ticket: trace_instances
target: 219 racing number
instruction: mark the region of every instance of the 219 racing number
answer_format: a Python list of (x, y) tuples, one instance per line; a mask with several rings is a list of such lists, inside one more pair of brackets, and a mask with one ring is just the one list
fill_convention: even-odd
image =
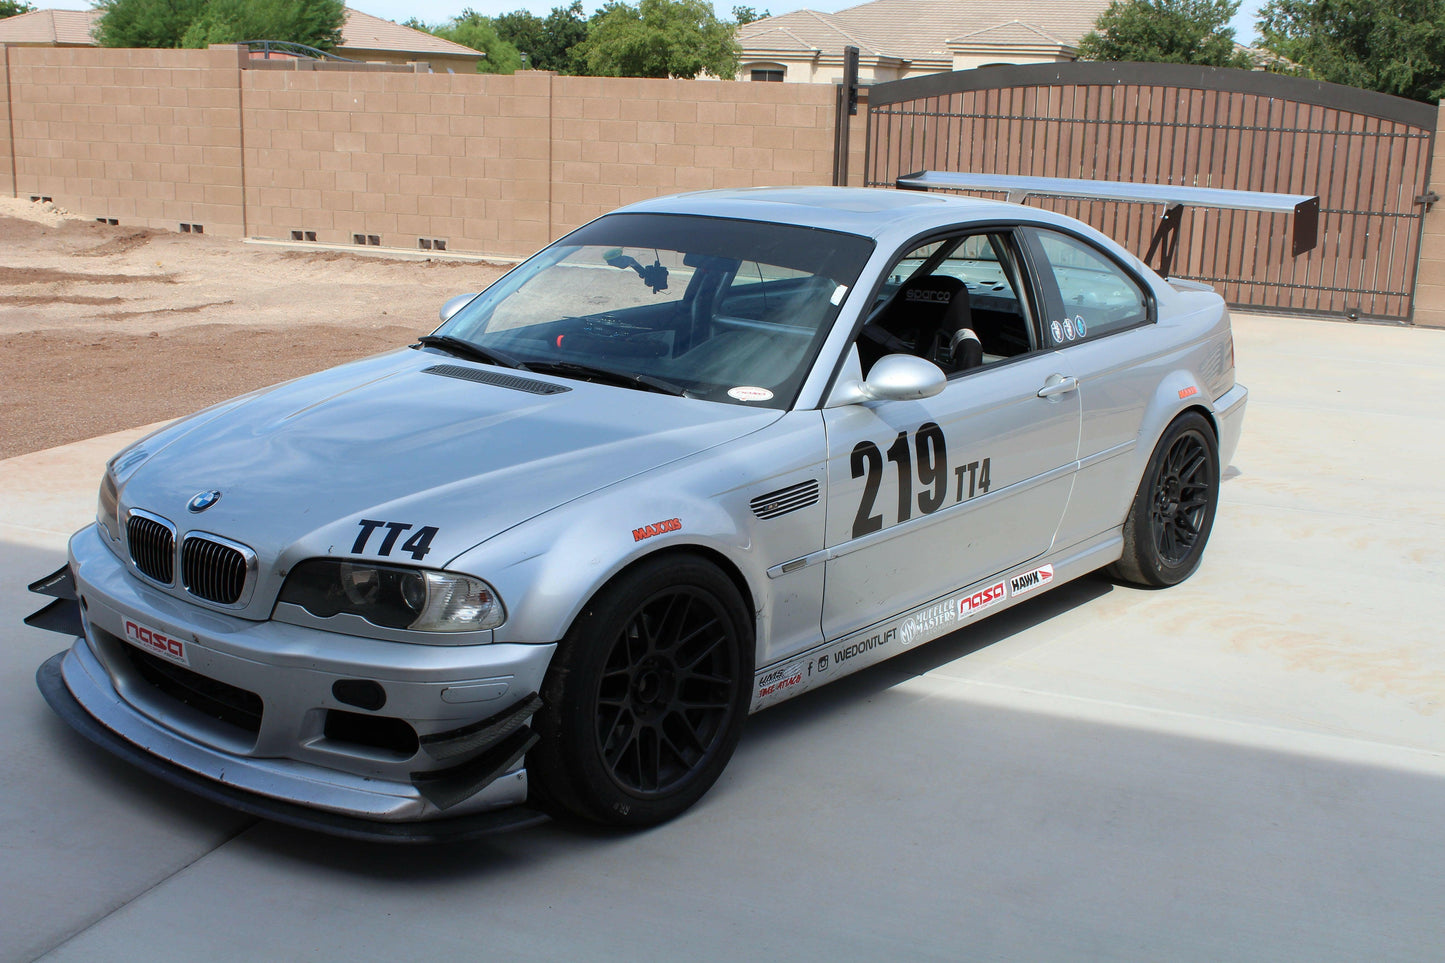
[[(918, 428), (910, 446), (908, 432), (900, 431), (886, 452), (887, 460), (894, 463), (898, 476), (897, 522), (910, 519), (915, 498), (913, 492), (913, 457), (916, 453), (918, 480), (922, 488), (916, 496), (918, 510), (925, 515), (936, 512), (947, 500), (949, 475), (945, 437), (939, 425), (929, 421)], [(885, 455), (873, 441), (862, 441), (853, 448), (850, 464), (853, 479), (864, 477), (864, 488), (853, 526), (852, 537), (856, 538), (883, 529), (883, 515), (874, 511), (874, 505), (881, 486)], [(990, 485), (990, 457), (956, 466), (953, 471), (956, 481), (954, 503), (988, 492)]]

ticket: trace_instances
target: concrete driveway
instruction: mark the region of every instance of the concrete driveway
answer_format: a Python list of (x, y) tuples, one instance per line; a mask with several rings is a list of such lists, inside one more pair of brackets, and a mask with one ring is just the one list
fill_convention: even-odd
[(0, 960), (823, 959), (1437, 960), (1445, 956), (1445, 590), (1444, 332), (1259, 317), (1236, 318), (1239, 377), (1253, 391), (1244, 433), (1203, 569), (1182, 587), (1152, 593), (1089, 578), (752, 719), (735, 761), (705, 801), (675, 823), (631, 837), (543, 828), (439, 851), (358, 845), (257, 822), (173, 791), (93, 749), (50, 713), (32, 683), (33, 670), (64, 641), (20, 624), (38, 604), (24, 584), (61, 564), (66, 534), (91, 519), (103, 460), (136, 431), (0, 462), (0, 719), (8, 750), (0, 764)]

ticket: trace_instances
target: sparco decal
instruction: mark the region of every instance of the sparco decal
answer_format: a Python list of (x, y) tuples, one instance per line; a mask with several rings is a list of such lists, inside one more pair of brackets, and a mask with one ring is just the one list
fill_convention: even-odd
[(1009, 581), (1010, 595), (1016, 597), (1050, 584), (1054, 577), (1053, 565), (1045, 565), (1037, 569), (1014, 576)]
[(124, 624), (125, 637), (141, 648), (183, 665), (189, 665), (184, 642), (165, 635), (160, 632), (138, 624), (127, 619)]
[(943, 629), (947, 625), (955, 621), (957, 614), (957, 604), (950, 600), (933, 605), (922, 611), (903, 620), (898, 631), (902, 646), (908, 646), (917, 641), (922, 641)]
[(958, 608), (960, 617), (968, 617), (988, 607), (1004, 600), (1006, 596), (1006, 584), (1002, 581), (988, 587), (979, 590), (971, 595), (962, 597), (959, 601)]
[(833, 664), (839, 664), (882, 646), (895, 639), (899, 630), (891, 628), (882, 633), (874, 635), (837, 650), (833, 654)]
[(681, 527), (680, 518), (674, 518), (647, 525), (641, 528), (634, 529), (632, 532), (635, 542), (669, 532), (679, 531)]

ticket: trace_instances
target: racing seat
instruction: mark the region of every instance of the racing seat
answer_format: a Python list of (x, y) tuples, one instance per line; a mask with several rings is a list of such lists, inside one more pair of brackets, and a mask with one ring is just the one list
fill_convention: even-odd
[(936, 363), (946, 372), (964, 370), (982, 363), (982, 348), (977, 336), (970, 328), (971, 312), (969, 295), (963, 281), (947, 275), (931, 275), (912, 279), (898, 289), (877, 318), (864, 326), (857, 344), (865, 373), (884, 355), (892, 353), (914, 354)]

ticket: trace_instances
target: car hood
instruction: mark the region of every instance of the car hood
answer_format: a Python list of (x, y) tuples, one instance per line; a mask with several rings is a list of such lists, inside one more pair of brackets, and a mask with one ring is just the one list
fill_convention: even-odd
[[(202, 531), (239, 541), (255, 551), (263, 567), (284, 556), (357, 554), (438, 568), (471, 547), (542, 512), (642, 472), (748, 434), (776, 420), (783, 413), (491, 368), (427, 351), (402, 350), (302, 378), (192, 416), (140, 443), (145, 459), (122, 484), (121, 507), (145, 509), (173, 521), (179, 532)], [(477, 377), (563, 386), (557, 394), (538, 394), (503, 385), (464, 379)], [(428, 526), (437, 529), (422, 559), (401, 548), (410, 537)], [(364, 548), (357, 541), (367, 522), (406, 524), (383, 554), (387, 528), (374, 526)], [(187, 510), (193, 495), (219, 490), (220, 499), (200, 514)], [(653, 519), (617, 519), (628, 529)], [(449, 368), (450, 376), (425, 369)]]

